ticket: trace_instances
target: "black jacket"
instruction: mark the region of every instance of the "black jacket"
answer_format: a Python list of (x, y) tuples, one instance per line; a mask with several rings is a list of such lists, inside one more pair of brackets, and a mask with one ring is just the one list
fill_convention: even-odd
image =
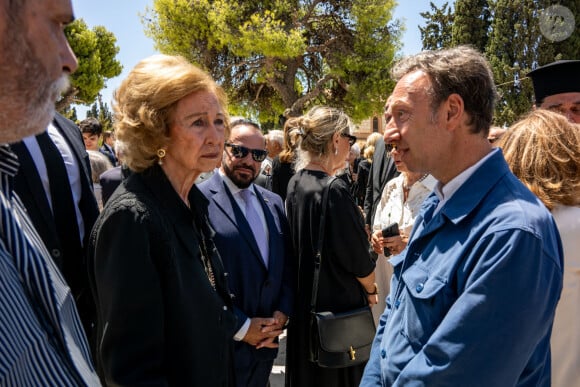
[[(207, 200), (194, 185), (189, 194), (190, 210), (182, 201), (159, 166), (155, 165), (142, 173), (133, 173), (124, 180), (107, 203), (95, 225), (89, 247), (90, 278), (98, 312), (96, 361), (98, 371), (105, 384), (130, 385), (229, 386), (232, 382), (232, 349), (236, 322), (222, 264), (211, 238), (212, 232), (207, 219)], [(216, 289), (212, 288), (202, 261), (202, 250), (212, 263)]]
[[(79, 313), (89, 339), (91, 335), (91, 326), (94, 321), (94, 304), (91, 298), (87, 275), (86, 260), (86, 247), (91, 230), (99, 212), (93, 190), (89, 157), (86, 151), (80, 130), (74, 123), (56, 113), (53, 123), (67, 142), (79, 168), (81, 187), (81, 196), (79, 207), (84, 222), (84, 251), (79, 252), (78, 256), (65, 256), (58, 237), (54, 220), (40, 177), (32, 158), (25, 144), (21, 141), (10, 146), (19, 158), (20, 167), (14, 181), (14, 188), (27, 210), (31, 220), (51, 255), (53, 260), (61, 271), (73, 294)], [(60, 182), (52, 183), (60, 185), (64, 189), (71, 189)]]

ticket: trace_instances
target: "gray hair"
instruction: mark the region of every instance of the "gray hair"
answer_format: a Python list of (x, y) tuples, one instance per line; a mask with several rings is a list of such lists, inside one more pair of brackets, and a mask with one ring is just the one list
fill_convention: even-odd
[(452, 94), (458, 94), (464, 101), (465, 110), (469, 115), (473, 133), (481, 133), (487, 136), (492, 120), (497, 94), (490, 65), (482, 54), (473, 48), (465, 45), (447, 49), (428, 51), (423, 51), (415, 55), (404, 58), (395, 65), (391, 72), (393, 80), (398, 81), (405, 75), (415, 71), (422, 71), (431, 79), (432, 87), (428, 92), (430, 96), (433, 111)]
[(277, 142), (280, 146), (282, 149), (284, 142), (284, 132), (281, 130), (277, 130), (273, 129), (275, 130), (269, 130), (267, 134), (266, 135), (267, 140), (270, 141)]

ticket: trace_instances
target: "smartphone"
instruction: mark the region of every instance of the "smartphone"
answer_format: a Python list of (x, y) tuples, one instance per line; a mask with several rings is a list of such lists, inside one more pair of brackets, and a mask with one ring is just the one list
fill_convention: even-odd
[[(398, 226), (398, 223), (393, 223), (389, 225), (382, 229), (382, 234), (383, 238), (396, 236), (400, 234)], [(390, 256), (391, 254), (388, 248), (384, 247), (384, 255), (386, 256)]]

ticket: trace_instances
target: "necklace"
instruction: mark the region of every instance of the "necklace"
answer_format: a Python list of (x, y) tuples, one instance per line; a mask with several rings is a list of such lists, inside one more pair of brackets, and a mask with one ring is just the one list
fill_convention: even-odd
[(423, 182), (421, 181), (425, 180), (428, 175), (429, 174), (423, 174), (419, 179), (412, 184), (410, 185), (407, 184), (407, 179), (405, 178), (403, 182), (403, 188), (407, 193), (413, 185), (418, 182)]
[(194, 217), (193, 221), (195, 226), (195, 231), (197, 235), (199, 242), (199, 249), (204, 270), (210, 284), (215, 291), (216, 287), (215, 277), (211, 261), (211, 254), (208, 248), (204, 230), (202, 227), (202, 222), (194, 213)]
[(209, 256), (207, 247), (205, 237), (202, 236), (201, 241), (200, 251), (203, 265), (210, 284), (215, 291), (216, 289), (215, 277), (213, 271), (213, 270)]
[(329, 176), (333, 174), (329, 173), (325, 166), (318, 162), (310, 161), (309, 163), (309, 167), (311, 165), (319, 167), (322, 171), (329, 175)]

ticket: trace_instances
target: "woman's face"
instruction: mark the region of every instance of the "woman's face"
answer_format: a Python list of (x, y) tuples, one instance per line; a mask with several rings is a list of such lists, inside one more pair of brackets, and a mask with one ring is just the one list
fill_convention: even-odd
[(405, 173), (409, 171), (404, 161), (402, 161), (401, 155), (397, 150), (393, 150), (392, 152), (391, 150), (391, 157), (392, 157), (396, 167), (399, 172), (403, 172)]
[(213, 170), (221, 159), (225, 138), (226, 126), (226, 118), (221, 106), (215, 94), (210, 91), (199, 91), (185, 97), (179, 101), (172, 115), (169, 130), (170, 141), (166, 148), (166, 155), (163, 161), (163, 167), (178, 175), (186, 176), (193, 174), (195, 178), (201, 173)]
[(337, 132), (333, 137), (334, 145), (334, 149), (336, 150), (336, 154), (331, 154), (331, 158), (333, 164), (333, 168), (335, 171), (345, 167), (345, 163), (349, 161), (349, 154), (351, 146), (350, 147), (349, 139)]

